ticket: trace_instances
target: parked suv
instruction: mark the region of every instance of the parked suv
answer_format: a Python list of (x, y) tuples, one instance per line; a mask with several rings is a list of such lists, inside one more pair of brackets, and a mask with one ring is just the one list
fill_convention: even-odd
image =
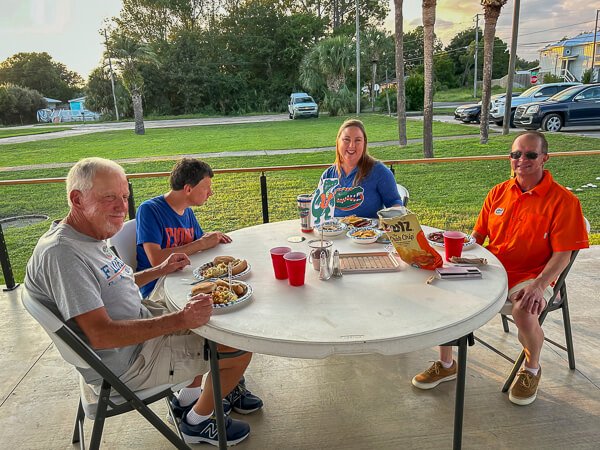
[(529, 129), (536, 129), (541, 127), (544, 131), (557, 132), (564, 126), (575, 126), (600, 125), (600, 83), (585, 85), (573, 86), (559, 93), (545, 101), (526, 104), (517, 107), (514, 119), (515, 126)]
[(318, 118), (318, 106), (312, 97), (305, 93), (292, 93), (288, 104), (289, 116), (290, 119), (295, 119), (298, 117), (313, 117)]
[[(511, 119), (510, 126), (514, 127), (513, 121), (516, 108), (519, 106), (527, 103), (543, 101), (571, 86), (581, 85), (581, 83), (573, 82), (563, 82), (559, 83), (551, 83), (533, 86), (511, 100)], [(503, 123), (505, 108), (505, 97), (493, 99), (490, 111), (490, 120), (494, 122), (498, 125), (502, 125)]]

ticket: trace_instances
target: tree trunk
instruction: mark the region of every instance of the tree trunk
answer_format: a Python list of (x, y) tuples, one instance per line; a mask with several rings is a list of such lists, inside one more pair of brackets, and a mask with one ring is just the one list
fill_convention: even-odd
[(433, 140), (432, 131), (433, 109), (433, 61), (434, 39), (435, 10), (436, 6), (436, 0), (423, 0), (422, 8), (423, 12), (424, 38), (424, 78), (425, 82), (424, 89), (424, 110), (423, 133), (423, 149), (425, 158), (433, 158)]
[(145, 135), (145, 130), (143, 118), (143, 113), (142, 98), (141, 93), (137, 92), (132, 93), (132, 100), (134, 112), (135, 122), (135, 135)]
[(496, 25), (501, 10), (501, 6), (484, 6), (485, 16), (484, 43), (484, 57), (483, 70), (482, 93), (482, 105), (480, 119), (480, 144), (487, 144), (489, 131), (489, 110), (491, 95), (492, 65), (493, 61), (494, 40)]
[(404, 69), (403, 46), (403, 0), (394, 0), (395, 8), (395, 60), (397, 84), (397, 105), (398, 125), (399, 147), (407, 147), (406, 126), (406, 101), (405, 92)]

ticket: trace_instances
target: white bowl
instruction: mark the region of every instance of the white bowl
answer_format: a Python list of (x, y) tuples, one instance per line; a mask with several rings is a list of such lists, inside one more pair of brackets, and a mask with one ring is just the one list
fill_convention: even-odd
[[(347, 232), (347, 236), (355, 242), (361, 244), (370, 244), (375, 242), (382, 235), (382, 231), (372, 227), (362, 227), (360, 228), (355, 228)], [(352, 236), (361, 231), (365, 231), (368, 230), (374, 231), (375, 235), (371, 237), (364, 237)]]
[(315, 229), (318, 234), (322, 233), (321, 232), (321, 228), (323, 225), (323, 235), (327, 237), (332, 237), (340, 235), (346, 232), (348, 228), (347, 224), (335, 221), (328, 221), (324, 223), (316, 226), (315, 225)]

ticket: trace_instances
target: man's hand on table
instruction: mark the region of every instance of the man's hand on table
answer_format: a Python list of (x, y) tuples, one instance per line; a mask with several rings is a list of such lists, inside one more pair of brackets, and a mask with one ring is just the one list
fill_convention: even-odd
[(544, 289), (540, 287), (534, 282), (533, 282), (522, 289), (515, 294), (512, 300), (513, 302), (517, 302), (519, 308), (535, 315), (540, 315), (546, 306), (546, 302), (543, 296)]
[(208, 248), (214, 248), (217, 244), (222, 243), (231, 243), (232, 239), (227, 235), (223, 233), (219, 232), (208, 232), (204, 233), (201, 239), (204, 241)]
[(186, 266), (191, 264), (189, 257), (183, 253), (173, 253), (168, 256), (169, 257), (158, 266), (160, 271), (165, 275), (176, 271), (182, 270)]
[(181, 311), (185, 328), (193, 329), (201, 326), (205, 324), (209, 321), (213, 311), (213, 304), (211, 296), (207, 294), (198, 294), (189, 300)]

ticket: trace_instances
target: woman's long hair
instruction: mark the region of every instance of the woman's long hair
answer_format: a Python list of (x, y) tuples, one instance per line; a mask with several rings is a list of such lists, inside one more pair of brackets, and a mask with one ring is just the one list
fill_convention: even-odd
[(343, 161), (343, 158), (340, 153), (339, 144), (339, 139), (344, 129), (351, 127), (356, 127), (360, 129), (363, 135), (364, 150), (357, 165), (357, 173), (354, 179), (353, 184), (354, 186), (359, 185), (361, 181), (369, 175), (374, 165), (377, 160), (370, 155), (369, 154), (367, 148), (367, 135), (363, 123), (357, 119), (349, 119), (342, 124), (338, 132), (336, 140), (336, 158), (335, 163), (338, 174), (338, 176), (341, 176), (341, 165)]

